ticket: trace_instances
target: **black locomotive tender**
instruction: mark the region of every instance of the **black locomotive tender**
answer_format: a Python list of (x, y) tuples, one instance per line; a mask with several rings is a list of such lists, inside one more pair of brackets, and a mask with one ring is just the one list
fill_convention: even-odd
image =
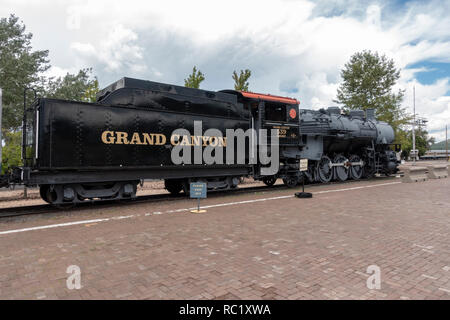
[[(25, 108), (23, 127), (23, 167), (15, 168), (10, 176), (2, 178), (2, 186), (20, 182), (29, 186), (39, 185), (42, 199), (53, 204), (74, 203), (89, 200), (135, 198), (138, 183), (144, 179), (164, 179), (166, 188), (170, 193), (189, 192), (189, 183), (193, 181), (207, 181), (209, 190), (221, 190), (235, 188), (243, 177), (252, 177), (256, 180), (261, 180), (267, 185), (273, 185), (280, 177), (288, 187), (294, 187), (304, 178), (311, 182), (327, 182), (334, 180), (358, 179), (371, 176), (376, 173), (391, 174), (397, 171), (398, 161), (391, 145), (394, 139), (393, 129), (387, 124), (376, 120), (372, 112), (352, 111), (346, 116), (336, 107), (316, 111), (299, 109), (299, 101), (282, 97), (230, 90), (215, 92), (129, 78), (122, 78), (99, 92), (96, 103), (85, 103), (41, 98)], [(176, 128), (184, 128), (192, 133), (194, 120), (202, 121), (203, 130), (210, 128), (219, 129), (225, 137), (225, 129), (277, 129), (279, 134), (280, 165), (277, 175), (261, 176), (261, 163), (250, 164), (247, 156), (244, 164), (174, 165), (170, 156), (173, 146), (171, 134)], [(308, 159), (308, 172), (299, 172), (299, 159)], [(259, 148), (257, 140), (253, 147)]]

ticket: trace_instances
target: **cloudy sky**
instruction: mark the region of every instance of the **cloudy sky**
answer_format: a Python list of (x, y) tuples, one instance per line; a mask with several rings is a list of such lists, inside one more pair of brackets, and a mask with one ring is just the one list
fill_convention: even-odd
[(412, 113), (413, 98), (412, 91), (416, 87), (416, 112), (429, 120), (428, 130), (439, 141), (445, 139), (445, 125), (450, 123), (450, 1), (371, 1), (241, 0), (214, 1), (210, 0), (142, 0), (66, 0), (0, 0), (0, 17), (7, 17), (11, 12), (20, 17), (33, 35), (34, 49), (49, 49), (52, 68), (50, 73), (57, 76), (91, 66), (103, 87), (125, 76), (183, 85), (183, 80), (195, 65), (207, 76), (201, 88), (212, 90), (232, 88), (233, 82), (231, 76), (233, 70), (251, 68), (250, 90), (294, 97), (300, 100), (303, 108), (316, 108), (332, 105), (340, 80), (340, 70), (353, 53), (366, 49), (377, 51), (391, 57), (402, 70), (398, 87), (406, 90), (403, 105)]

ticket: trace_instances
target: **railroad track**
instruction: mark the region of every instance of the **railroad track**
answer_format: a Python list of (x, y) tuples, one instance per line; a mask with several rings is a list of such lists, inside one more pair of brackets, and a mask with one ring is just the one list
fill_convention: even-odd
[[(82, 202), (70, 207), (56, 207), (49, 204), (35, 205), (4, 208), (0, 208), (0, 219), (2, 218), (22, 216), (62, 212), (69, 212), (73, 210), (90, 210), (94, 208), (105, 208), (113, 206), (128, 205), (132, 205), (136, 204), (170, 200), (180, 200), (187, 199), (186, 194), (182, 193), (177, 195), (167, 194), (159, 194), (139, 196), (131, 200), (104, 200), (100, 201), (96, 200)], [(237, 188), (237, 189), (212, 192), (208, 194), (208, 198), (212, 198), (227, 195), (232, 195), (242, 193), (246, 193), (290, 189), (281, 183), (270, 187), (266, 186), (246, 187)], [(343, 182), (315, 183), (306, 185), (308, 188), (312, 188), (329, 185), (358, 183), (362, 181), (373, 181), (374, 179), (369, 180), (350, 180)], [(375, 180), (388, 180), (395, 179), (395, 177), (379, 177)], [(294, 191), (301, 187), (291, 189)]]

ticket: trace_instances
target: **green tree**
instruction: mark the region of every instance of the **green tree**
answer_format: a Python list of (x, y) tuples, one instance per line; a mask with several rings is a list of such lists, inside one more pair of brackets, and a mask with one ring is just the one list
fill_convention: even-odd
[(76, 75), (69, 74), (57, 79), (46, 79), (42, 73), (50, 68), (48, 57), (48, 50), (40, 51), (33, 51), (31, 45), (32, 34), (27, 32), (24, 24), (14, 14), (9, 17), (0, 19), (0, 86), (3, 90), (3, 105), (2, 140), (6, 143), (3, 149), (2, 172), (8, 171), (12, 166), (21, 166), (21, 146), (22, 134), (20, 130), (23, 116), (23, 98), (24, 88), (34, 88), (40, 96), (80, 101), (93, 102), (99, 89), (97, 79), (91, 75), (93, 69), (82, 69)]
[(249, 89), (249, 84), (248, 80), (251, 75), (251, 71), (248, 69), (244, 70), (240, 70), (240, 72), (239, 77), (236, 71), (233, 71), (233, 73), (232, 77), (235, 82), (234, 86), (235, 90), (242, 91), (248, 91)]
[(16, 166), (20, 166), (22, 164), (21, 155), (21, 150), (22, 134), (20, 130), (16, 132), (6, 132), (3, 138), (4, 142), (5, 140), (5, 145), (2, 150), (2, 169), (1, 173), (4, 174), (9, 171), (12, 167)]
[(377, 52), (373, 53), (370, 51), (363, 51), (354, 54), (341, 72), (341, 76), (343, 80), (337, 91), (337, 98), (333, 101), (342, 105), (347, 109), (359, 109), (366, 110), (370, 108), (375, 109), (377, 119), (388, 122), (396, 131), (411, 119), (400, 105), (405, 91), (399, 90), (395, 93), (393, 88), (397, 82), (400, 76), (400, 70), (396, 68), (393, 60), (388, 58), (384, 55), (380, 56)]
[[(396, 137), (397, 143), (402, 143), (402, 155), (404, 158), (408, 157), (412, 148), (412, 130), (398, 130)], [(421, 130), (415, 129), (415, 138), (416, 148), (419, 152), (419, 156), (424, 155), (429, 148), (430, 144), (432, 138), (428, 138), (428, 132), (425, 130)]]
[(43, 81), (42, 73), (50, 67), (48, 57), (48, 50), (38, 51), (33, 51), (31, 47), (32, 34), (26, 32), (24, 24), (14, 15), (10, 15), (10, 18), (0, 18), (0, 87), (3, 88), (3, 117), (2, 126), (3, 132), (10, 130), (17, 130), (21, 125), (23, 113), (23, 96), (24, 88), (29, 87), (35, 87), (42, 91)]
[(436, 144), (436, 140), (435, 137), (429, 137), (427, 142), (428, 144), (428, 150), (431, 150), (434, 145)]
[[(97, 78), (90, 78), (91, 69), (81, 69), (77, 75), (68, 74), (55, 80), (49, 79), (46, 86), (41, 89), (43, 95), (50, 98), (87, 102), (96, 102), (96, 94), (99, 90)], [(5, 145), (3, 148), (2, 169), (3, 173), (8, 172), (12, 167), (22, 165), (21, 156), (22, 131), (10, 130), (4, 130), (3, 137), (4, 137)]]
[(92, 68), (79, 70), (78, 74), (73, 74), (67, 73), (64, 77), (60, 77), (56, 79), (49, 79), (46, 88), (46, 97), (53, 98), (76, 101), (89, 102), (96, 102), (96, 95), (99, 90), (98, 81), (96, 77), (92, 77)]
[(89, 102), (96, 102), (97, 100), (97, 94), (99, 91), (99, 84), (97, 78), (95, 78), (87, 87), (83, 97), (82, 96), (82, 101)]
[(199, 89), (200, 85), (201, 82), (205, 80), (204, 74), (199, 70), (198, 71), (195, 65), (192, 72), (188, 77), (188, 78), (184, 80), (185, 82), (185, 87), (194, 88)]

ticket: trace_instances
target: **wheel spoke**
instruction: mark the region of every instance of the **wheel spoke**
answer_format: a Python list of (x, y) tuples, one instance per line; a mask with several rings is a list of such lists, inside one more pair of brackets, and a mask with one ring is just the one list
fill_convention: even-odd
[(322, 157), (317, 166), (317, 174), (319, 181), (325, 183), (331, 181), (332, 177), (332, 172), (330, 164), (331, 164), (331, 160), (330, 158), (326, 156), (322, 156)]
[(271, 176), (270, 177), (266, 177), (262, 180), (264, 184), (266, 184), (268, 186), (273, 186), (275, 183), (277, 179), (275, 177)]
[(297, 186), (298, 182), (298, 178), (295, 176), (288, 176), (288, 177), (283, 179), (283, 183), (289, 188), (293, 188)]
[[(352, 165), (349, 170), (349, 177), (355, 180), (359, 180), (362, 176), (363, 172), (363, 167), (359, 165)], [(351, 163), (360, 162), (361, 160), (361, 158), (357, 155), (352, 155), (349, 160)]]

